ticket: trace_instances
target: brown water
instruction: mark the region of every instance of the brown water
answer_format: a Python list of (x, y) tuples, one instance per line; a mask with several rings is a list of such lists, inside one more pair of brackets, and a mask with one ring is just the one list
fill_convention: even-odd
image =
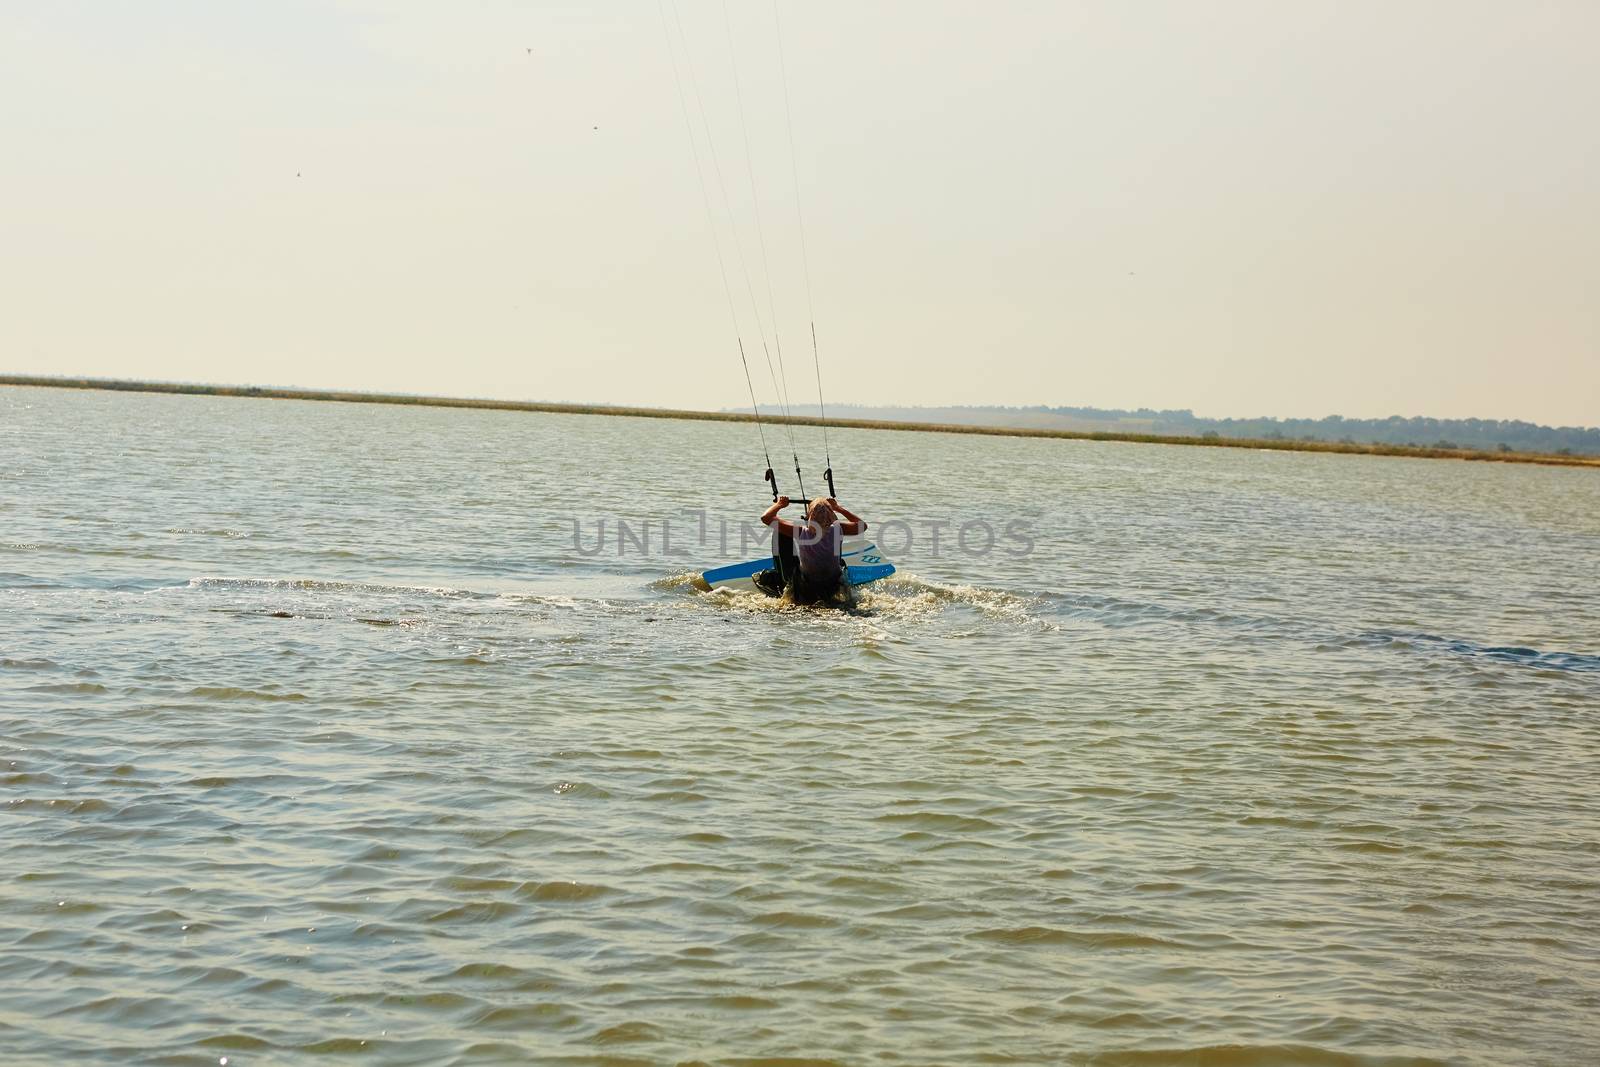
[[(689, 573), (725, 561), (714, 531), (764, 504), (751, 426), (3, 388), (0, 404), (0, 1041), (7, 1062), (295, 1063), (1047, 1063), (1145, 1064), (1581, 1063), (1600, 1045), (1600, 478), (1595, 471), (1169, 447), (839, 430), (832, 441), (841, 497), (876, 523), (902, 573), (864, 595), (857, 615), (695, 591)], [(961, 523), (1023, 521), (1034, 543), (977, 554), (948, 544)], [(656, 521), (650, 552), (594, 550), (600, 518)]]

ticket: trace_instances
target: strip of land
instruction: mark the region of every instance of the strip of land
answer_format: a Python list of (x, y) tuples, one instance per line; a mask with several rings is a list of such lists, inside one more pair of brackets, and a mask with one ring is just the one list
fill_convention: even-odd
[[(731, 422), (753, 422), (756, 417), (748, 413), (554, 403), (415, 395), (158, 382), (130, 380), (14, 375), (0, 375), (0, 385), (11, 386), (396, 405)], [(1600, 457), (1505, 451), (1492, 451), (1368, 443), (1327, 442), (1054, 430), (857, 419), (828, 419), (826, 426), (862, 429), (1155, 444), (1442, 459), (1600, 468)], [(820, 418), (763, 415), (760, 421), (798, 425), (823, 425)]]

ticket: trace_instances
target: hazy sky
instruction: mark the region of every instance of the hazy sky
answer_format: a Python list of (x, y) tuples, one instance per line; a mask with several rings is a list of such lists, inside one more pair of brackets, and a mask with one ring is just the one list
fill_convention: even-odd
[[(1483, 416), (1600, 424), (1600, 3), (1593, 2), (862, 2), (780, 0), (824, 385), (833, 401), (1190, 407), (1203, 414)], [(735, 343), (656, 0), (436, 3), (38, 1), (0, 6), (0, 370), (696, 407), (745, 404)], [(772, 395), (733, 241), (743, 247), (764, 319), (778, 321), (794, 400), (816, 397), (771, 0), (728, 0), (756, 177), (752, 199), (720, 0), (676, 1), (734, 211), (721, 240), (763, 403)], [(759, 205), (777, 302), (769, 315), (754, 219)]]

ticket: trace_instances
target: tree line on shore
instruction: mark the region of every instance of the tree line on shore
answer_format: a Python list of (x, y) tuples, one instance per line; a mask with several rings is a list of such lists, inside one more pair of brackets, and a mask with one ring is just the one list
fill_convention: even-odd
[[(843, 418), (879, 419), (1083, 431), (1128, 432), (1174, 436), (1415, 446), (1428, 448), (1600, 456), (1600, 427), (1553, 427), (1520, 420), (1458, 419), (1392, 416), (1380, 419), (1352, 419), (1334, 415), (1319, 419), (1273, 418), (1203, 418), (1186, 409), (1105, 409), (1063, 406), (1018, 406), (895, 407), (831, 405), (828, 413)], [(813, 413), (795, 408), (796, 415)]]

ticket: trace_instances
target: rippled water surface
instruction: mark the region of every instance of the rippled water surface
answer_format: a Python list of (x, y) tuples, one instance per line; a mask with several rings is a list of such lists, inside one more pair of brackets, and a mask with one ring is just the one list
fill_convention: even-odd
[[(764, 504), (753, 427), (671, 421), (0, 388), (0, 1045), (8, 1062), (790, 1064), (1571, 1063), (1592, 1061), (1600, 1028), (1600, 472), (1486, 464), (845, 430), (831, 434), (841, 498), (880, 526), (903, 569), (848, 613), (696, 591), (688, 574), (741, 555), (717, 533)], [(963, 522), (1026, 522), (1033, 550), (1011, 540), (984, 556), (951, 546)], [(648, 554), (614, 543), (617, 519), (653, 522)]]

